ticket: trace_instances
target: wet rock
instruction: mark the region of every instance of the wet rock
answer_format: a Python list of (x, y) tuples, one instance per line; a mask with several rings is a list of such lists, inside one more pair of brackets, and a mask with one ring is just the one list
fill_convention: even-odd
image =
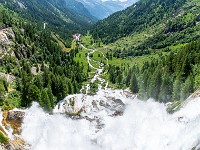
[(7, 136), (7, 134), (3, 128), (4, 127), (0, 126), (0, 132), (4, 134), (3, 135)]
[(194, 100), (199, 97), (200, 97), (200, 89), (197, 90), (189, 96), (186, 100), (182, 102), (183, 101), (178, 101), (166, 103), (166, 107), (167, 105), (166, 109), (168, 113), (173, 113), (177, 111), (186, 106), (189, 102)]
[(190, 101), (194, 100), (199, 97), (200, 97), (200, 89), (197, 90), (193, 93), (181, 104), (181, 108), (186, 106)]
[(113, 101), (118, 105), (124, 106), (125, 105), (122, 101), (121, 99), (114, 99)]
[[(24, 148), (29, 146), (29, 145), (25, 143), (25, 141), (15, 135), (21, 133), (21, 126), (25, 113), (26, 112), (12, 110), (10, 111), (4, 111), (3, 113), (3, 117), (2, 122), (1, 120), (3, 126), (0, 126), (0, 131), (8, 140), (8, 144), (1, 144), (0, 146), (0, 150), (24, 150), (27, 148)], [(12, 139), (9, 138), (6, 129), (8, 127), (12, 127), (13, 131), (13, 135)]]
[(102, 100), (101, 99), (99, 105), (101, 106), (105, 106), (106, 105), (104, 101)]
[(112, 114), (117, 114), (115, 115), (123, 113), (125, 106), (125, 104), (119, 99), (112, 98), (112, 100), (107, 102), (105, 106), (105, 107), (111, 111), (115, 112)]
[(4, 111), (3, 116), (3, 120), (2, 122), (4, 126), (11, 126), (13, 129), (13, 134), (20, 134), (21, 132), (21, 124), (22, 124), (25, 113), (20, 111)]
[(25, 143), (21, 138), (17, 137), (14, 135), (15, 136), (11, 139), (10, 140), (7, 134), (3, 128), (3, 127), (0, 126), (0, 131), (4, 136), (7, 140), (8, 138), (8, 142), (7, 144), (3, 143), (1, 143), (0, 148), (0, 150), (25, 150)]
[(25, 143), (22, 139), (15, 137), (14, 140), (9, 140), (9, 143), (7, 144), (1, 144), (0, 146), (0, 150), (25, 150), (26, 149), (25, 146), (26, 148)]
[(81, 99), (84, 99), (84, 95), (78, 94), (80, 95), (71, 95), (67, 97), (62, 101), (58, 104), (54, 110), (54, 113), (60, 112), (58, 113), (64, 113), (70, 116), (77, 116), (75, 115), (79, 116), (79, 115), (84, 109), (83, 110), (84, 106), (84, 101)]
[(116, 112), (111, 115), (111, 116), (115, 117), (116, 116), (122, 116), (123, 115), (123, 111), (116, 111)]

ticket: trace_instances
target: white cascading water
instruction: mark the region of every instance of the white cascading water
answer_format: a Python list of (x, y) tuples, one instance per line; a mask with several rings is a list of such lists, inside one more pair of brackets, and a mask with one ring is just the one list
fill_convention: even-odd
[[(190, 101), (185, 107), (173, 114), (167, 114), (165, 105), (152, 100), (144, 101), (138, 100), (136, 96), (122, 90), (113, 90), (107, 88), (108, 82), (103, 90), (102, 85), (105, 80), (100, 78), (100, 74), (102, 73), (103, 67), (95, 68), (98, 71), (91, 81), (100, 80), (99, 89), (96, 95), (92, 96), (87, 95), (89, 88), (89, 83), (86, 87), (86, 94), (76, 94), (68, 96), (55, 107), (52, 115), (47, 114), (41, 109), (37, 103), (33, 103), (32, 107), (26, 110), (24, 121), (22, 128), (21, 137), (31, 145), (31, 150), (112, 150), (191, 150), (193, 147), (197, 149), (200, 148), (200, 98)], [(73, 117), (69, 117), (65, 114), (77, 114)], [(87, 57), (88, 62), (91, 67), (89, 55)], [(93, 54), (95, 50), (91, 50)]]
[[(152, 100), (146, 102), (135, 99), (125, 98), (121, 99), (126, 103), (126, 107), (122, 116), (114, 116), (105, 115), (108, 113), (102, 110), (95, 115), (101, 120), (102, 128), (96, 130), (97, 127), (95, 121), (91, 121), (85, 118), (81, 119), (71, 119), (62, 114), (55, 114), (51, 115), (44, 113), (42, 109), (35, 102), (30, 109), (27, 109), (26, 114), (22, 128), (23, 130), (21, 135), (27, 142), (31, 144), (33, 150), (64, 150), (68, 149), (73, 150), (92, 150), (96, 149), (107, 150), (155, 150), (190, 150), (194, 147), (197, 147), (200, 142), (200, 100), (199, 98), (192, 101), (186, 106), (179, 111), (171, 115), (167, 114), (165, 106)], [(101, 97), (101, 95), (97, 95), (89, 98), (93, 99), (97, 96)]]

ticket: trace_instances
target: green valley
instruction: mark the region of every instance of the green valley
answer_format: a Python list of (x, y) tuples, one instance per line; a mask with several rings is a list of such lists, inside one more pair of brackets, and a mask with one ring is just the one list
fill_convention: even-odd
[[(200, 146), (199, 137), (200, 93), (200, 0), (139, 0), (129, 7), (113, 14), (102, 20), (97, 20), (88, 8), (100, 8), (100, 0), (94, 0), (94, 2), (78, 0), (0, 0), (0, 149), (6, 150), (25, 149), (43, 150), (56, 149), (62, 150), (71, 149), (91, 150), (96, 149), (108, 149), (121, 150), (126, 149), (171, 150), (197, 150)], [(118, 5), (125, 7), (128, 1), (113, 0), (101, 2), (114, 7)], [(102, 14), (108, 12), (102, 8)]]

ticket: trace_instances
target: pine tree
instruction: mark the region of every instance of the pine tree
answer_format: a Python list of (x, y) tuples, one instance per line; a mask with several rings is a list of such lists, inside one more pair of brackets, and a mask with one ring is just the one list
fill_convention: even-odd
[(148, 72), (150, 72), (146, 69), (142, 75), (140, 81), (140, 82), (139, 86), (140, 84), (139, 89), (139, 96), (144, 99), (147, 99), (148, 98), (147, 94), (148, 82), (149, 76)]
[(132, 93), (138, 93), (139, 89), (138, 86), (138, 82), (136, 77), (134, 73), (131, 75), (130, 85), (130, 89)]
[(193, 91), (193, 80), (191, 75), (189, 76), (188, 76), (183, 86), (181, 93), (181, 100), (184, 100), (189, 97), (189, 96)]
[(172, 86), (170, 78), (168, 71), (168, 69), (166, 69), (163, 76), (162, 80), (162, 84), (161, 85), (158, 99), (160, 102), (164, 102), (165, 103), (171, 100), (172, 88)]
[(182, 99), (181, 98), (181, 80), (180, 75), (178, 75), (175, 80), (173, 85), (172, 100), (175, 101)]
[(42, 98), (41, 97), (42, 101), (41, 105), (44, 109), (45, 110), (49, 112), (52, 110), (51, 103), (48, 95), (46, 89), (43, 89), (42, 92), (42, 96), (41, 94)]
[(130, 85), (131, 73), (132, 73), (131, 70), (132, 69), (130, 69), (127, 74), (125, 81), (126, 86), (129, 86)]
[(158, 66), (156, 70), (152, 75), (149, 82), (151, 83), (149, 83), (148, 92), (148, 97), (151, 97), (155, 99), (156, 100), (158, 100), (158, 96), (160, 92), (161, 82), (162, 84), (161, 74), (160, 70), (161, 66)]
[(54, 107), (54, 97), (52, 93), (52, 90), (50, 85), (48, 85), (47, 88), (47, 93), (50, 100), (51, 106), (53, 109)]
[(28, 105), (29, 105), (34, 101), (35, 101), (39, 102), (41, 98), (41, 94), (40, 91), (36, 85), (30, 85), (28, 89), (27, 97), (28, 101)]

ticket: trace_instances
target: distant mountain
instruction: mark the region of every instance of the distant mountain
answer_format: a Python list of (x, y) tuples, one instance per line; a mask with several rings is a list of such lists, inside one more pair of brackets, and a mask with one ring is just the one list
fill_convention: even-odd
[(66, 27), (72, 29), (76, 28), (87, 27), (91, 25), (98, 20), (87, 11), (83, 4), (74, 0), (22, 0), (0, 0), (0, 1), (4, 6), (9, 8), (29, 19), (45, 22), (46, 22), (50, 25), (51, 25), (59, 27)]
[(122, 10), (136, 2), (138, 0), (129, 0), (125, 1), (115, 0), (116, 1), (112, 0), (103, 1), (101, 0), (76, 0), (82, 3), (88, 10), (92, 15), (99, 19), (103, 19), (107, 17), (113, 13), (117, 11), (118, 11)]

